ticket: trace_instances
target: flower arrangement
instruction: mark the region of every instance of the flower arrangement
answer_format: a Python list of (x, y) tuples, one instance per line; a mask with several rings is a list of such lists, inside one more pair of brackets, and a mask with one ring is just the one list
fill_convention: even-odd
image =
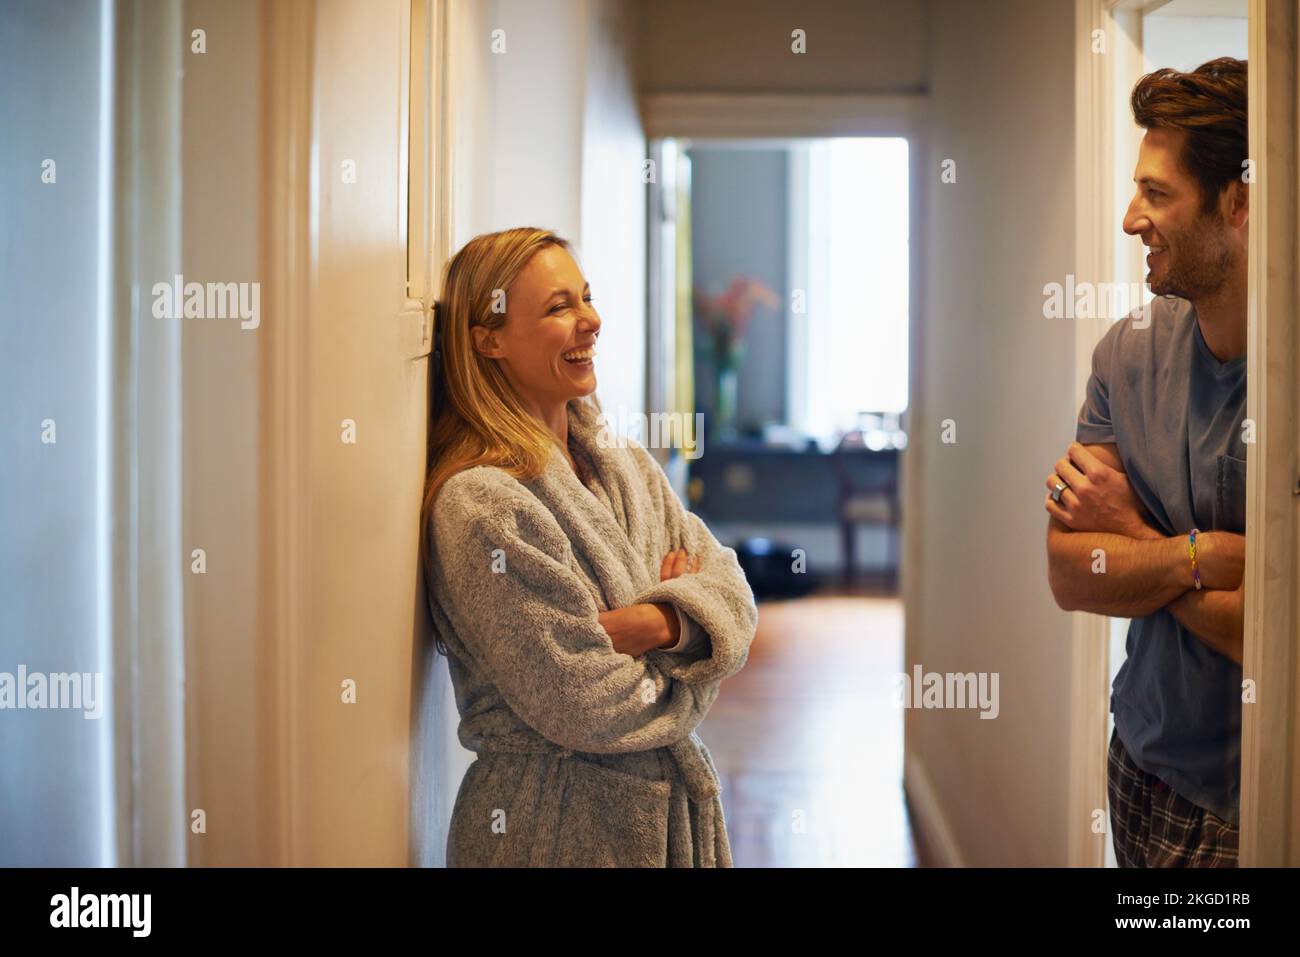
[(736, 368), (743, 353), (743, 339), (745, 331), (752, 320), (755, 307), (759, 305), (775, 308), (779, 305), (779, 298), (767, 285), (751, 277), (735, 276), (721, 295), (712, 296), (697, 287), (694, 292), (695, 323), (706, 335), (716, 367), (719, 371)]
[(697, 287), (693, 292), (695, 326), (703, 334), (698, 338), (707, 345), (717, 383), (715, 411), (716, 423), (724, 434), (734, 433), (737, 402), (738, 368), (743, 357), (744, 335), (757, 306), (776, 308), (780, 299), (767, 285), (751, 277), (735, 276), (721, 295), (710, 295)]

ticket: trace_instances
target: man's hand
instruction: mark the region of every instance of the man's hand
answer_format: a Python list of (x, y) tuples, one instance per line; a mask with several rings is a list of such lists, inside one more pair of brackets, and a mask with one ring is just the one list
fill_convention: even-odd
[[(1237, 590), (1243, 581), (1245, 566), (1245, 536), (1227, 531), (1212, 531), (1197, 534), (1197, 561), (1203, 588), (1215, 590)], [(1187, 558), (1190, 565), (1190, 548)]]
[[(1202, 532), (1197, 534), (1197, 561), (1203, 588), (1195, 590), (1190, 571), (1189, 537), (1185, 534), (1166, 537), (1147, 524), (1113, 445), (1082, 446), (1074, 442), (1046, 484), (1053, 489), (1060, 475), (1069, 485), (1059, 505), (1048, 496), (1045, 504), (1052, 517), (1048, 530), (1049, 582), (1061, 608), (1125, 617), (1140, 617), (1165, 606), (1181, 624), (1209, 646), (1240, 664), (1244, 594), (1245, 536), (1225, 531)], [(1110, 565), (1107, 575), (1095, 575), (1089, 564), (1097, 548), (1108, 553)]]
[(1055, 470), (1046, 480), (1047, 489), (1054, 490), (1058, 482), (1069, 486), (1062, 492), (1059, 504), (1049, 494), (1044, 501), (1048, 513), (1074, 531), (1110, 533), (1136, 539), (1151, 539), (1163, 537), (1160, 532), (1147, 524), (1141, 504), (1137, 499), (1125, 474), (1107, 464), (1078, 442), (1074, 442), (1055, 466)]
[[(1104, 443), (1081, 447), (1076, 442), (1058, 466), (1079, 488), (1065, 491), (1062, 504), (1047, 497), (1044, 502), (1050, 515), (1047, 538), (1049, 586), (1061, 609), (1132, 618), (1154, 613), (1193, 586), (1186, 537), (1166, 537), (1144, 523), (1115, 445)], [(1123, 528), (1125, 532), (1095, 530), (1094, 525)], [(1113, 491), (1121, 504), (1106, 504), (1105, 497)], [(1050, 488), (1059, 480), (1055, 474), (1047, 480)], [(1098, 555), (1105, 556), (1105, 565), (1098, 568)]]
[(1189, 631), (1211, 648), (1240, 665), (1243, 660), (1244, 614), (1244, 595), (1245, 587), (1244, 582), (1234, 590), (1212, 590), (1208, 589), (1188, 591), (1167, 606), (1172, 615)]

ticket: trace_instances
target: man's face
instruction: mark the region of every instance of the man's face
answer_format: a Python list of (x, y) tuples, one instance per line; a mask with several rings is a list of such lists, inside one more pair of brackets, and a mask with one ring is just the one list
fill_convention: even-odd
[(1137, 188), (1122, 225), (1127, 234), (1139, 236), (1148, 248), (1146, 280), (1153, 295), (1173, 295), (1194, 301), (1216, 292), (1229, 277), (1234, 257), (1234, 239), (1222, 213), (1222, 203), (1208, 216), (1201, 211), (1202, 194), (1199, 184), (1178, 162), (1187, 132), (1161, 128), (1148, 129), (1142, 139), (1134, 178)]

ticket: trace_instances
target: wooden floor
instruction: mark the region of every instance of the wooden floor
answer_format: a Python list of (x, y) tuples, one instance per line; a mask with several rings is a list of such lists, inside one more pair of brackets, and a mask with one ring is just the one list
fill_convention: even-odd
[(722, 780), (724, 812), (736, 867), (913, 866), (918, 865), (902, 791), (902, 709), (895, 702), (895, 675), (903, 671), (903, 605), (897, 598), (815, 596), (783, 602), (760, 603), (758, 632), (745, 669), (727, 682), (698, 732), (713, 756)]

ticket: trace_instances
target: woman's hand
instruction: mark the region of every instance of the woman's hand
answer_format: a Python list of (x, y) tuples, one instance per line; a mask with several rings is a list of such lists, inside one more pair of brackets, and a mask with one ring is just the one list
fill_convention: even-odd
[(616, 651), (637, 658), (648, 651), (676, 644), (680, 636), (680, 623), (674, 606), (669, 603), (633, 604), (624, 608), (598, 613), (598, 621), (610, 637)]
[[(675, 645), (680, 637), (680, 620), (672, 603), (639, 604), (599, 613), (598, 620), (609, 635), (616, 651), (637, 658), (648, 651)], [(700, 559), (687, 553), (684, 548), (667, 553), (661, 564), (661, 582), (699, 571)]]
[(697, 556), (690, 556), (684, 548), (669, 552), (664, 558), (661, 564), (661, 581), (665, 581), (679, 577), (686, 573), (699, 571), (701, 559)]

